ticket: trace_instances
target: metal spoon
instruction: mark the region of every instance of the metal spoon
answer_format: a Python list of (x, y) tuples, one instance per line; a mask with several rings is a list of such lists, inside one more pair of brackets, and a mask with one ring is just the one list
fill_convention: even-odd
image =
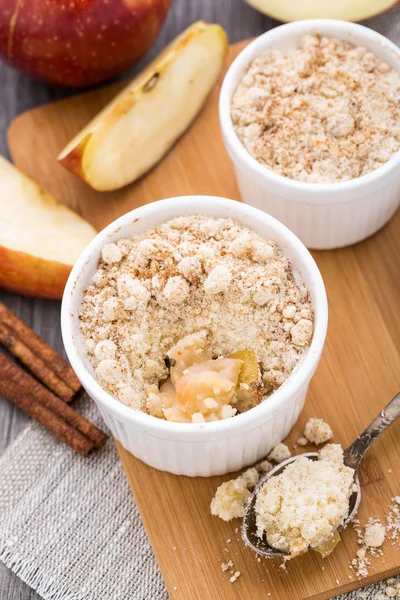
[[(356, 514), (361, 500), (361, 491), (358, 474), (358, 469), (361, 461), (365, 454), (376, 440), (400, 415), (400, 392), (380, 413), (365, 430), (344, 452), (344, 464), (355, 469), (354, 481), (357, 486), (357, 491), (350, 496), (349, 503), (349, 512), (342, 526), (339, 527), (338, 531), (346, 527)], [(257, 494), (260, 489), (269, 478), (281, 474), (285, 467), (301, 456), (314, 460), (318, 460), (318, 452), (312, 452), (295, 456), (279, 464), (262, 478), (257, 485), (246, 507), (242, 527), (242, 536), (244, 543), (257, 553), (267, 557), (285, 557), (286, 553), (278, 550), (269, 545), (264, 534), (262, 539), (257, 536), (255, 505)]]

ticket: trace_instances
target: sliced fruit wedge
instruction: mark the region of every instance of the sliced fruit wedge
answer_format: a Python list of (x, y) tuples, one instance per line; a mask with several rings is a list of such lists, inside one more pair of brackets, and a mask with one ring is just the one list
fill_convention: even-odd
[(229, 354), (228, 358), (238, 359), (242, 361), (240, 374), (238, 380), (236, 392), (237, 401), (235, 405), (241, 413), (257, 405), (262, 401), (263, 391), (264, 387), (255, 351), (250, 349), (246, 349)]
[(349, 21), (360, 21), (371, 17), (387, 10), (396, 4), (397, 0), (362, 0), (358, 1), (338, 0), (246, 0), (248, 4), (252, 6), (261, 12), (279, 21), (288, 22), (305, 19), (324, 18), (339, 19)]
[(197, 115), (220, 72), (227, 47), (227, 38), (223, 29), (218, 25), (197, 22), (182, 33), (155, 59), (107, 106), (68, 144), (58, 157), (59, 162), (95, 189), (101, 191), (118, 189), (140, 177), (160, 160)]
[(22, 173), (3, 157), (0, 156), (0, 287), (10, 291), (33, 296), (48, 298), (61, 298), (69, 274), (74, 263), (84, 248), (96, 234), (94, 228), (78, 215), (58, 202), (50, 195), (46, 193), (32, 180)]

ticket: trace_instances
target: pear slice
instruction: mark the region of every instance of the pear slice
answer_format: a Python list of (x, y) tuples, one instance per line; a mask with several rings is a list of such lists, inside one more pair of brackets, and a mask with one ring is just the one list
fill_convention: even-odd
[(173, 41), (108, 105), (68, 144), (58, 157), (59, 162), (95, 189), (101, 191), (116, 190), (137, 179), (157, 163), (186, 129), (198, 113), (220, 72), (227, 49), (227, 37), (221, 26), (200, 21), (192, 25)]
[(397, 0), (361, 0), (359, 1), (339, 0), (246, 0), (248, 4), (265, 14), (279, 21), (288, 22), (305, 19), (324, 18), (339, 19), (349, 21), (360, 21), (371, 17), (381, 13), (395, 5)]
[(0, 156), (0, 287), (16, 293), (47, 298), (61, 298), (68, 277), (72, 267), (84, 248), (97, 233), (92, 226), (78, 215), (45, 192), (31, 179), (22, 173), (3, 157)]
[(255, 351), (250, 349), (246, 349), (229, 354), (228, 358), (238, 359), (242, 361), (241, 371), (239, 375), (236, 393), (237, 401), (234, 406), (241, 412), (244, 412), (257, 405), (262, 401), (263, 391), (264, 387)]

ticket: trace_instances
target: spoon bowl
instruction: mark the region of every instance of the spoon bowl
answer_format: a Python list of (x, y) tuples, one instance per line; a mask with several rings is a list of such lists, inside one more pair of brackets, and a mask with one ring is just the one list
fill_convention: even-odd
[[(269, 545), (266, 539), (265, 535), (260, 539), (257, 534), (255, 504), (258, 492), (268, 479), (274, 476), (279, 475), (284, 471), (287, 466), (299, 458), (304, 457), (314, 460), (318, 460), (318, 452), (311, 452), (309, 453), (303, 453), (290, 458), (284, 461), (275, 467), (261, 478), (248, 502), (243, 519), (242, 528), (242, 538), (247, 546), (257, 553), (269, 558), (284, 557), (288, 554), (276, 549)], [(354, 482), (357, 486), (357, 491), (353, 492), (349, 499), (349, 510), (348, 515), (337, 531), (344, 529), (353, 518), (357, 512), (361, 501), (361, 489), (359, 481), (358, 472), (355, 470)]]
[[(348, 512), (342, 524), (337, 531), (344, 529), (357, 513), (361, 500), (361, 489), (359, 480), (358, 469), (361, 461), (367, 451), (381, 434), (400, 416), (400, 392), (379, 414), (366, 429), (344, 452), (344, 465), (354, 469), (354, 482), (358, 489), (350, 495)], [(289, 464), (301, 457), (305, 457), (312, 460), (318, 460), (318, 452), (310, 452), (301, 454), (290, 458), (282, 462), (261, 478), (246, 506), (242, 526), (242, 536), (244, 543), (257, 553), (268, 558), (287, 557), (288, 554), (269, 545), (264, 534), (261, 539), (257, 534), (255, 505), (258, 492), (270, 478), (281, 474)]]

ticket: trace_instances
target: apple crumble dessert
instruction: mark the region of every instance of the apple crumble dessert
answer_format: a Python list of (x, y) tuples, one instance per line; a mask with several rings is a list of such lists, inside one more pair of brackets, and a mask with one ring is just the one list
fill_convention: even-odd
[(400, 149), (400, 106), (398, 99), (400, 88), (400, 74), (365, 48), (334, 38), (309, 33), (302, 38), (301, 46), (294, 51), (284, 52), (274, 49), (254, 59), (249, 66), (232, 99), (231, 110), (232, 121), (237, 134), (247, 151), (261, 164), (282, 176), (308, 183), (334, 183), (357, 178), (378, 168)]
[(232, 220), (197, 215), (177, 217), (142, 234), (105, 245), (91, 283), (84, 292), (80, 312), (80, 324), (86, 347), (98, 381), (104, 389), (125, 404), (160, 418), (178, 422), (199, 423), (228, 418), (253, 407), (268, 397), (286, 381), (310, 344), (313, 333), (313, 313), (309, 292), (275, 242), (266, 240)]
[(344, 521), (348, 514), (350, 497), (355, 489), (353, 469), (344, 465), (341, 445), (329, 444), (319, 451), (319, 460), (315, 461), (301, 456), (287, 466), (281, 474), (268, 479), (258, 492), (255, 505), (257, 529), (260, 539), (265, 535), (269, 544), (275, 548), (288, 553), (291, 558), (305, 552), (310, 548), (319, 549), (325, 556), (332, 550), (340, 539), (337, 529)]

